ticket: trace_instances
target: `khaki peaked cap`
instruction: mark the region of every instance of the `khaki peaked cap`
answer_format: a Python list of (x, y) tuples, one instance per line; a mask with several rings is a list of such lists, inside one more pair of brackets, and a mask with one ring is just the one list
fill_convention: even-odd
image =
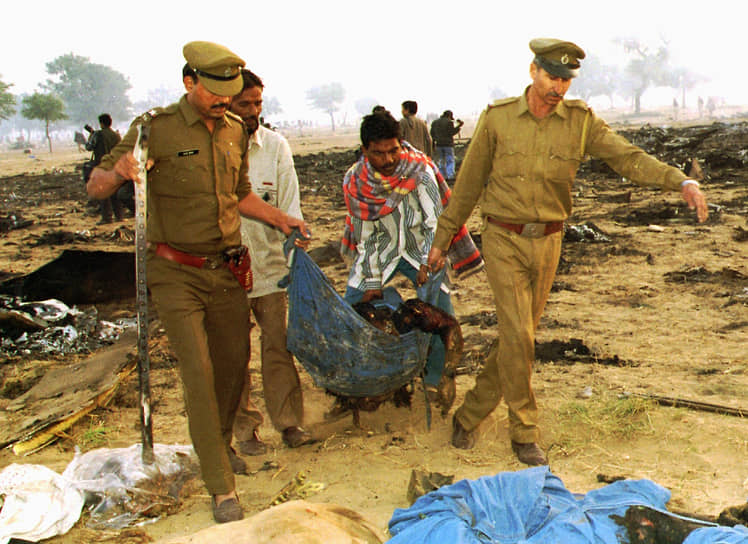
[(577, 76), (580, 66), (580, 60), (586, 56), (584, 51), (574, 43), (551, 38), (537, 38), (530, 41), (529, 46), (535, 55), (534, 61), (542, 68), (554, 76), (565, 78), (572, 78)]
[(188, 64), (195, 72), (202, 85), (213, 94), (221, 96), (233, 96), (240, 93), (243, 87), (243, 80), (241, 74), (241, 68), (245, 66), (245, 61), (227, 48), (221, 45), (205, 41), (194, 41), (186, 44), (183, 48), (183, 54)]

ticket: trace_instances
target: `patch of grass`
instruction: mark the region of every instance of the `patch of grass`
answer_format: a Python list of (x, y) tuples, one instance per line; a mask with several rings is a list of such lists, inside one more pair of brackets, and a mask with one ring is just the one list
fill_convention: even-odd
[(649, 413), (654, 406), (651, 400), (634, 397), (622, 398), (612, 397), (598, 397), (584, 401), (571, 401), (560, 406), (556, 411), (558, 421), (556, 425), (556, 442), (566, 450), (574, 449), (593, 440), (615, 439), (620, 440), (630, 440), (639, 435), (649, 435), (655, 432)]
[(77, 441), (82, 450), (88, 450), (102, 447), (108, 444), (111, 436), (117, 429), (114, 427), (105, 426), (103, 421), (94, 422), (93, 420), (89, 423), (89, 427), (80, 434)]

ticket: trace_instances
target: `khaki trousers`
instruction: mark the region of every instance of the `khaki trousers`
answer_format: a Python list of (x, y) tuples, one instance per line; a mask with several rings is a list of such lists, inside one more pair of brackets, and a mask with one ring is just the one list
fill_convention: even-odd
[(228, 451), (232, 435), (232, 428), (244, 381), (244, 372), (249, 354), (249, 313), (246, 294), (230, 271), (224, 267), (213, 270), (182, 265), (150, 254), (147, 273), (150, 291), (172, 347), (178, 359), (182, 381), (190, 435), (200, 463), (202, 477), (210, 494), (224, 494), (235, 490), (234, 476), (229, 462)]
[[(299, 375), (291, 353), (286, 349), (287, 329), (287, 293), (277, 292), (249, 299), (250, 308), (261, 330), (261, 369), (265, 404), (271, 421), (276, 430), (281, 431), (291, 426), (303, 426), (303, 399)], [(245, 379), (238, 410), (234, 424), (234, 435), (237, 441), (244, 441), (252, 439), (253, 431), (263, 423), (262, 413), (251, 400), (251, 381), (248, 363), (245, 368)]]
[(562, 232), (534, 239), (522, 237), (501, 227), (483, 221), (482, 246), (488, 279), (495, 298), (499, 342), (494, 344), (472, 390), (468, 391), (461, 406), (454, 415), (465, 429), (472, 430), (495, 409), (503, 397), (508, 407), (510, 436), (513, 441), (521, 443), (537, 442), (539, 437), (538, 424), (538, 410), (531, 384), (534, 350), (535, 332), (551, 289), (560, 256)]

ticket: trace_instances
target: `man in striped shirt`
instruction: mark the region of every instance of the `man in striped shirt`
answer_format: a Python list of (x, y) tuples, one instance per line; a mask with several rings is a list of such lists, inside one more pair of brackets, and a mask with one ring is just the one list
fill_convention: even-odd
[[(383, 298), (382, 287), (399, 272), (416, 285), (426, 283), (429, 271), (427, 260), (438, 218), (443, 208), (436, 167), (429, 157), (401, 139), (399, 123), (387, 112), (365, 116), (361, 126), (362, 156), (346, 173), (343, 188), (348, 212), (342, 246), (342, 253), (353, 260), (344, 297), (348, 303), (368, 302)], [(431, 398), (435, 398), (444, 365), (445, 351), (441, 339), (435, 334), (432, 339), (430, 352), (424, 374), (424, 385)], [(449, 293), (446, 286), (442, 286), (436, 306), (454, 316)]]

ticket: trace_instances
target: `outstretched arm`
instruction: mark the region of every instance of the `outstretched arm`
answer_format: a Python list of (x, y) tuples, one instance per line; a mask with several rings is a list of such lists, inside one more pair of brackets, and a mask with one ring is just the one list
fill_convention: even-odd
[(705, 196), (700, 190), (698, 183), (694, 182), (691, 180), (686, 180), (682, 185), (681, 194), (683, 198), (687, 203), (690, 209), (696, 209), (697, 218), (700, 223), (706, 221), (708, 214), (708, 208)]

